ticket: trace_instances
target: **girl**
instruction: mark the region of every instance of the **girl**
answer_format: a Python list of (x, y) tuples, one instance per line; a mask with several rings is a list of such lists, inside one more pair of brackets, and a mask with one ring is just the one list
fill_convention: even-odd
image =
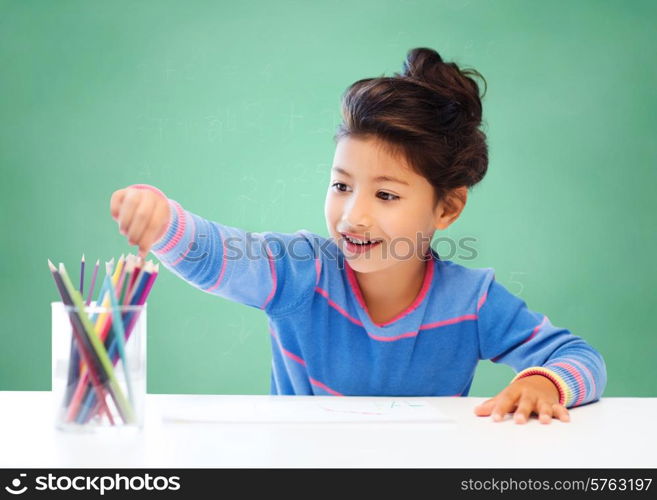
[(470, 269), (439, 257), (430, 244), (436, 230), (445, 230), (459, 217), (466, 204), (468, 189), (481, 181), (487, 171), (488, 155), (485, 135), (480, 129), (482, 110), (475, 70), (462, 70), (454, 63), (444, 62), (436, 51), (424, 47), (409, 51), (401, 74), (356, 81), (342, 97), (342, 121), (335, 137), (336, 147), (325, 205), (325, 216), (329, 239), (302, 229), (293, 234), (268, 232), (254, 233), (201, 218), (152, 186), (140, 184), (116, 191), (111, 197), (111, 214), (131, 244), (138, 245), (143, 258), (151, 249), (163, 265), (192, 285), (208, 293), (264, 310), (267, 315), (272, 344), (271, 394), (435, 396), (467, 396), (479, 359), (508, 364), (518, 373), (502, 392), (473, 409), (475, 414), (499, 421), (514, 411), (516, 423), (524, 423), (535, 413), (543, 424), (555, 418), (569, 422), (568, 408), (598, 401), (606, 385), (606, 368), (602, 356), (582, 339), (566, 329), (554, 326), (545, 315), (528, 309), (525, 302), (496, 281), (493, 268)]

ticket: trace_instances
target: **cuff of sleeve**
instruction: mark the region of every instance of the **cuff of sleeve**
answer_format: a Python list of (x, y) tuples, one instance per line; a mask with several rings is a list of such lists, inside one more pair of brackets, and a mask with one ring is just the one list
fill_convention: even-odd
[(152, 245), (151, 251), (159, 257), (162, 257), (174, 248), (182, 238), (185, 233), (186, 225), (186, 219), (182, 208), (179, 203), (171, 199), (167, 199), (170, 211), (170, 218), (166, 229), (162, 236)]
[(146, 184), (134, 184), (128, 187), (134, 188), (141, 189), (146, 189), (152, 191), (156, 193), (165, 199), (168, 199), (166, 195), (160, 190), (154, 186)]
[(541, 375), (546, 377), (552, 381), (558, 389), (559, 395), (559, 404), (564, 406), (572, 400), (570, 389), (563, 379), (555, 372), (547, 368), (538, 366), (540, 367), (530, 367), (521, 371), (515, 376), (511, 382), (513, 382), (521, 378), (533, 375)]

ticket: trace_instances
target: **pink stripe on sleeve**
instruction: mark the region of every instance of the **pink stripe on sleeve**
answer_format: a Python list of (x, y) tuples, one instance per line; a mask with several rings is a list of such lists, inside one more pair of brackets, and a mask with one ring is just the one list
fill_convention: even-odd
[(172, 250), (179, 242), (182, 238), (184, 234), (186, 226), (186, 220), (183, 209), (178, 203), (174, 201), (173, 203), (176, 210), (178, 222), (178, 226), (176, 232), (172, 238), (163, 248), (158, 251), (158, 253), (165, 254)]
[[(544, 324), (548, 321), (548, 317), (544, 316), (543, 320), (532, 330), (532, 333), (519, 345), (522, 345), (528, 342), (534, 338)], [(502, 356), (502, 355), (491, 358), (491, 361), (497, 363), (498, 361)]]
[(487, 290), (483, 295), (478, 302), (477, 307), (477, 312), (482, 307), (485, 302), (487, 298)]
[(321, 262), (319, 258), (316, 258), (315, 261), (316, 281), (316, 286), (318, 285), (321, 273)]
[(216, 225), (212, 224), (215, 229), (219, 235), (219, 237), (222, 242), (222, 256), (221, 271), (217, 280), (212, 286), (204, 291), (211, 292), (220, 286), (226, 269), (226, 249), (225, 242), (221, 236), (220, 232)]
[(544, 317), (540, 324), (536, 326), (533, 330), (531, 335), (524, 341), (523, 340), (523, 344), (528, 342), (534, 338), (539, 331), (544, 325), (548, 320), (548, 316), (544, 316)]
[(567, 363), (561, 362), (557, 362), (555, 363), (550, 363), (549, 366), (558, 366), (562, 368), (571, 374), (577, 383), (578, 391), (579, 395), (577, 400), (574, 404), (575, 407), (580, 404), (585, 399), (586, 393), (585, 384), (583, 379), (580, 373), (571, 365)]
[[(172, 264), (174, 267), (186, 258), (192, 247), (191, 245), (188, 245), (188, 247)], [(191, 232), (190, 241), (194, 242), (196, 235), (196, 223), (192, 217), (192, 228)]]
[(264, 309), (274, 296), (277, 288), (277, 277), (275, 265), (268, 246), (265, 241), (265, 250), (267, 254), (268, 259), (270, 268), (270, 272), (272, 279), (272, 288), (269, 294), (261, 308)]
[(582, 363), (574, 359), (570, 359), (567, 361), (569, 361), (575, 365), (588, 375), (588, 377), (591, 383), (591, 388), (593, 392), (594, 395), (597, 394), (597, 390), (594, 376), (593, 375), (589, 369)]
[(154, 192), (159, 195), (163, 198), (168, 201), (168, 197), (160, 190), (154, 186), (146, 184), (134, 184), (128, 187), (142, 189), (148, 190)]

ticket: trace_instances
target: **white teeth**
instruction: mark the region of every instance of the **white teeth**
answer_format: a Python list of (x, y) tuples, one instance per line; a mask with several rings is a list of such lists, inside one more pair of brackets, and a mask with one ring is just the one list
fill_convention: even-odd
[(350, 242), (354, 244), (361, 245), (363, 245), (373, 243), (371, 240), (365, 241), (355, 240), (345, 235), (345, 238)]

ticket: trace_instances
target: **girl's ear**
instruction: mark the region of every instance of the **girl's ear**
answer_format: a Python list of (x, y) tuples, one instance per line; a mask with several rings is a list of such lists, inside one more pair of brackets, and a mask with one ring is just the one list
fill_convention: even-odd
[(467, 201), (467, 186), (461, 186), (450, 191), (438, 204), (434, 212), (434, 222), (436, 229), (444, 230), (452, 224), (460, 215), (464, 208)]

